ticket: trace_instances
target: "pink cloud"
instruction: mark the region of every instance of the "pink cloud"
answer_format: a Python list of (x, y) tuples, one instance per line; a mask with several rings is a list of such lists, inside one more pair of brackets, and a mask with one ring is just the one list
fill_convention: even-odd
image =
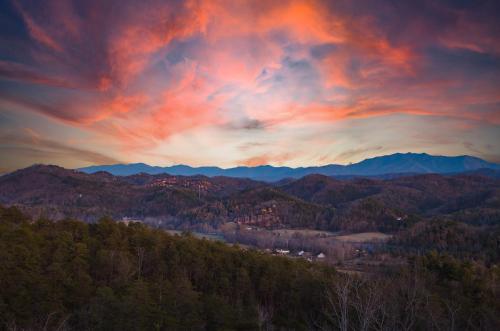
[(43, 28), (33, 19), (31, 15), (26, 12), (20, 4), (16, 1), (14, 3), (24, 20), (29, 31), (31, 37), (38, 42), (51, 49), (59, 52), (62, 51), (62, 46), (57, 43), (44, 28)]
[(237, 164), (252, 167), (271, 164), (275, 164), (278, 165), (283, 164), (294, 157), (289, 153), (282, 154), (267, 154), (254, 156), (240, 161)]
[[(361, 119), (399, 114), (451, 117), (499, 125), (499, 111), (476, 111), (478, 105), (499, 103), (498, 78), (486, 69), (472, 75), (464, 69), (470, 56), (480, 66), (499, 54), (499, 38), (491, 30), (491, 22), (458, 9), (423, 2), (415, 8), (404, 9), (383, 1), (374, 8), (372, 4), (357, 5), (347, 1), (294, 0), (266, 1), (193, 0), (181, 2), (151, 0), (142, 4), (124, 1), (118, 5), (88, 0), (77, 12), (71, 1), (48, 0), (43, 12), (17, 1), (15, 6), (22, 18), (31, 40), (25, 46), (30, 51), (18, 60), (0, 61), (0, 79), (27, 86), (25, 94), (18, 86), (2, 92), (0, 98), (5, 102), (99, 134), (104, 134), (122, 143), (124, 151), (153, 148), (175, 135), (205, 127), (235, 128), (232, 122), (252, 121), (259, 124), (255, 131), (271, 131), (291, 123), (334, 123), (352, 118)], [(263, 155), (244, 160), (245, 165), (266, 161)], [(447, 56), (457, 63), (446, 70)], [(286, 161), (287, 157), (278, 155), (272, 159), (276, 162)], [(318, 56), (313, 54), (315, 49), (323, 49)], [(438, 55), (429, 52), (437, 48)], [(412, 10), (423, 10), (420, 15)]]

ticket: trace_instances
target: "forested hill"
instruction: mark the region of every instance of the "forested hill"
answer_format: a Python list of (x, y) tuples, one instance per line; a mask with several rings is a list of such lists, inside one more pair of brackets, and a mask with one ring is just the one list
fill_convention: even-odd
[(350, 329), (417, 330), (498, 330), (500, 326), (499, 270), (434, 254), (410, 260), (408, 265), (366, 278), (337, 272), (332, 267), (281, 257), (276, 257), (219, 243), (196, 239), (188, 235), (173, 236), (134, 222), (128, 226), (105, 218), (94, 224), (69, 220), (54, 222), (47, 220), (32, 221), (15, 208), (0, 208), (0, 330), (338, 330), (342, 324)]
[(116, 176), (103, 172), (89, 174), (53, 166), (36, 165), (0, 177), (0, 203), (7, 205), (16, 205), (32, 215), (60, 219), (71, 217), (93, 222), (105, 214), (118, 219), (127, 216), (174, 228), (211, 231), (228, 222), (247, 222), (264, 227), (302, 227), (336, 231), (340, 230), (360, 232), (365, 231), (395, 232), (407, 227), (420, 220), (434, 218), (453, 220), (478, 226), (499, 224), (500, 218), (500, 179), (478, 174), (463, 174), (447, 176), (433, 174), (407, 176), (385, 179), (354, 178), (346, 180), (340, 180), (320, 175), (310, 175), (297, 180), (290, 180), (272, 184), (239, 178), (194, 176), (180, 176), (139, 174), (128, 176)]

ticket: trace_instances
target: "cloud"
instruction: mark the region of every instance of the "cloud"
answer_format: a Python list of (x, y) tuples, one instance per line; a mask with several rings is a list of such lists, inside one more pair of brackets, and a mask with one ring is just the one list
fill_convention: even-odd
[(361, 155), (365, 155), (368, 153), (378, 152), (379, 154), (384, 148), (381, 146), (377, 146), (373, 147), (370, 147), (354, 149), (346, 150), (334, 157), (334, 160), (339, 160), (341, 161), (354, 159)]
[[(11, 151), (15, 151), (22, 154), (37, 158), (46, 158), (50, 156), (60, 158), (58, 159), (65, 158), (82, 161), (83, 162), (93, 164), (111, 164), (120, 163), (120, 161), (110, 156), (97, 152), (74, 146), (65, 144), (54, 140), (44, 138), (39, 134), (30, 128), (25, 128), (25, 134), (4, 134), (0, 135), (0, 149), (6, 152)], [(7, 156), (7, 153), (1, 153)]]
[(71, 88), (76, 87), (72, 83), (60, 78), (55, 77), (51, 77), (28, 66), (18, 63), (8, 61), (4, 61), (0, 60), (0, 78), (5, 79), (29, 83), (34, 84), (46, 85), (56, 87), (64, 87)]
[(289, 160), (293, 158), (291, 154), (287, 153), (281, 154), (273, 154), (275, 155), (268, 154), (262, 155), (258, 155), (245, 159), (241, 160), (237, 162), (238, 165), (242, 165), (252, 167), (263, 165), (273, 164), (280, 165)]
[(31, 15), (29, 15), (17, 1), (14, 3), (16, 7), (22, 16), (25, 22), (31, 37), (38, 42), (53, 50), (60, 52), (62, 48), (39, 24), (35, 22)]
[(253, 142), (247, 142), (238, 146), (238, 149), (244, 152), (246, 152), (249, 150), (256, 148), (262, 147), (266, 145), (265, 143)]
[[(112, 116), (118, 117), (135, 109), (145, 103), (145, 97), (140, 95), (121, 95), (111, 98), (97, 98), (89, 101), (78, 95), (71, 94), (57, 100), (45, 100), (48, 98), (22, 95), (12, 93), (0, 92), (0, 98), (4, 103), (11, 104), (30, 111), (37, 112), (70, 124), (83, 126), (92, 124), (106, 119)], [(95, 112), (89, 111), (89, 109), (98, 109), (101, 111)]]
[[(3, 6), (10, 19), (2, 21), (0, 36), (0, 102), (3, 107), (40, 114), (58, 122), (84, 130), (93, 135), (105, 136), (120, 145), (122, 153), (149, 152), (173, 141), (173, 137), (214, 127), (221, 131), (228, 131), (228, 144), (241, 145), (252, 137), (261, 137), (270, 132), (288, 132), (284, 140), (299, 141), (301, 136), (283, 128), (321, 124), (333, 125), (356, 118), (360, 121), (403, 114), (418, 117), (439, 117), (451, 120), (459, 119), (470, 126), (495, 125), (500, 124), (500, 29), (497, 22), (498, 1), (461, 2), (424, 0), (403, 4), (388, 0), (337, 1), (313, 0), (255, 1), (204, 0), (170, 1), (152, 0), (90, 1), (52, 0), (33, 2), (17, 0)], [(265, 161), (263, 157), (243, 155), (249, 150), (237, 149), (239, 154), (230, 159), (251, 163)], [(278, 154), (274, 162), (282, 162)]]
[(265, 129), (266, 125), (266, 123), (255, 119), (244, 118), (242, 119), (236, 120), (225, 124), (224, 127), (233, 130), (261, 130)]

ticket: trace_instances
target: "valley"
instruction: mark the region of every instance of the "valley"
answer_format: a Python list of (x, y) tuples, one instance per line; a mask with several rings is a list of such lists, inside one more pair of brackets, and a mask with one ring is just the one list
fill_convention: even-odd
[[(93, 223), (105, 216), (125, 223), (137, 221), (152, 227), (176, 233), (191, 232), (197, 236), (242, 245), (266, 252), (289, 251), (286, 255), (294, 256), (302, 250), (312, 257), (321, 253), (325, 255), (322, 260), (334, 265), (349, 263), (355, 260), (365, 263), (382, 258), (390, 264), (389, 252), (399, 262), (397, 255), (411, 251), (423, 253), (434, 249), (460, 256), (467, 254), (489, 260), (495, 258), (495, 237), (499, 231), (500, 209), (500, 179), (479, 174), (462, 174), (448, 175), (428, 174), (391, 177), (387, 179), (362, 178), (338, 179), (322, 175), (309, 175), (299, 179), (268, 183), (242, 178), (137, 174), (128, 176), (116, 176), (103, 172), (89, 174), (53, 166), (37, 165), (0, 177), (0, 204), (17, 207), (32, 217), (58, 220), (77, 219)], [(431, 239), (436, 227), (446, 230), (454, 241), (451, 246), (438, 244), (439, 240)], [(486, 239), (474, 252), (469, 252), (470, 241), (480, 237)]]

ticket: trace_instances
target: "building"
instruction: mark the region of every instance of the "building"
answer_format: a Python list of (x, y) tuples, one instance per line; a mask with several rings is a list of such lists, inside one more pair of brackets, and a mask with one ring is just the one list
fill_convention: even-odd
[(131, 223), (142, 223), (142, 220), (130, 218), (131, 217), (123, 217), (119, 222), (123, 223), (128, 226)]

